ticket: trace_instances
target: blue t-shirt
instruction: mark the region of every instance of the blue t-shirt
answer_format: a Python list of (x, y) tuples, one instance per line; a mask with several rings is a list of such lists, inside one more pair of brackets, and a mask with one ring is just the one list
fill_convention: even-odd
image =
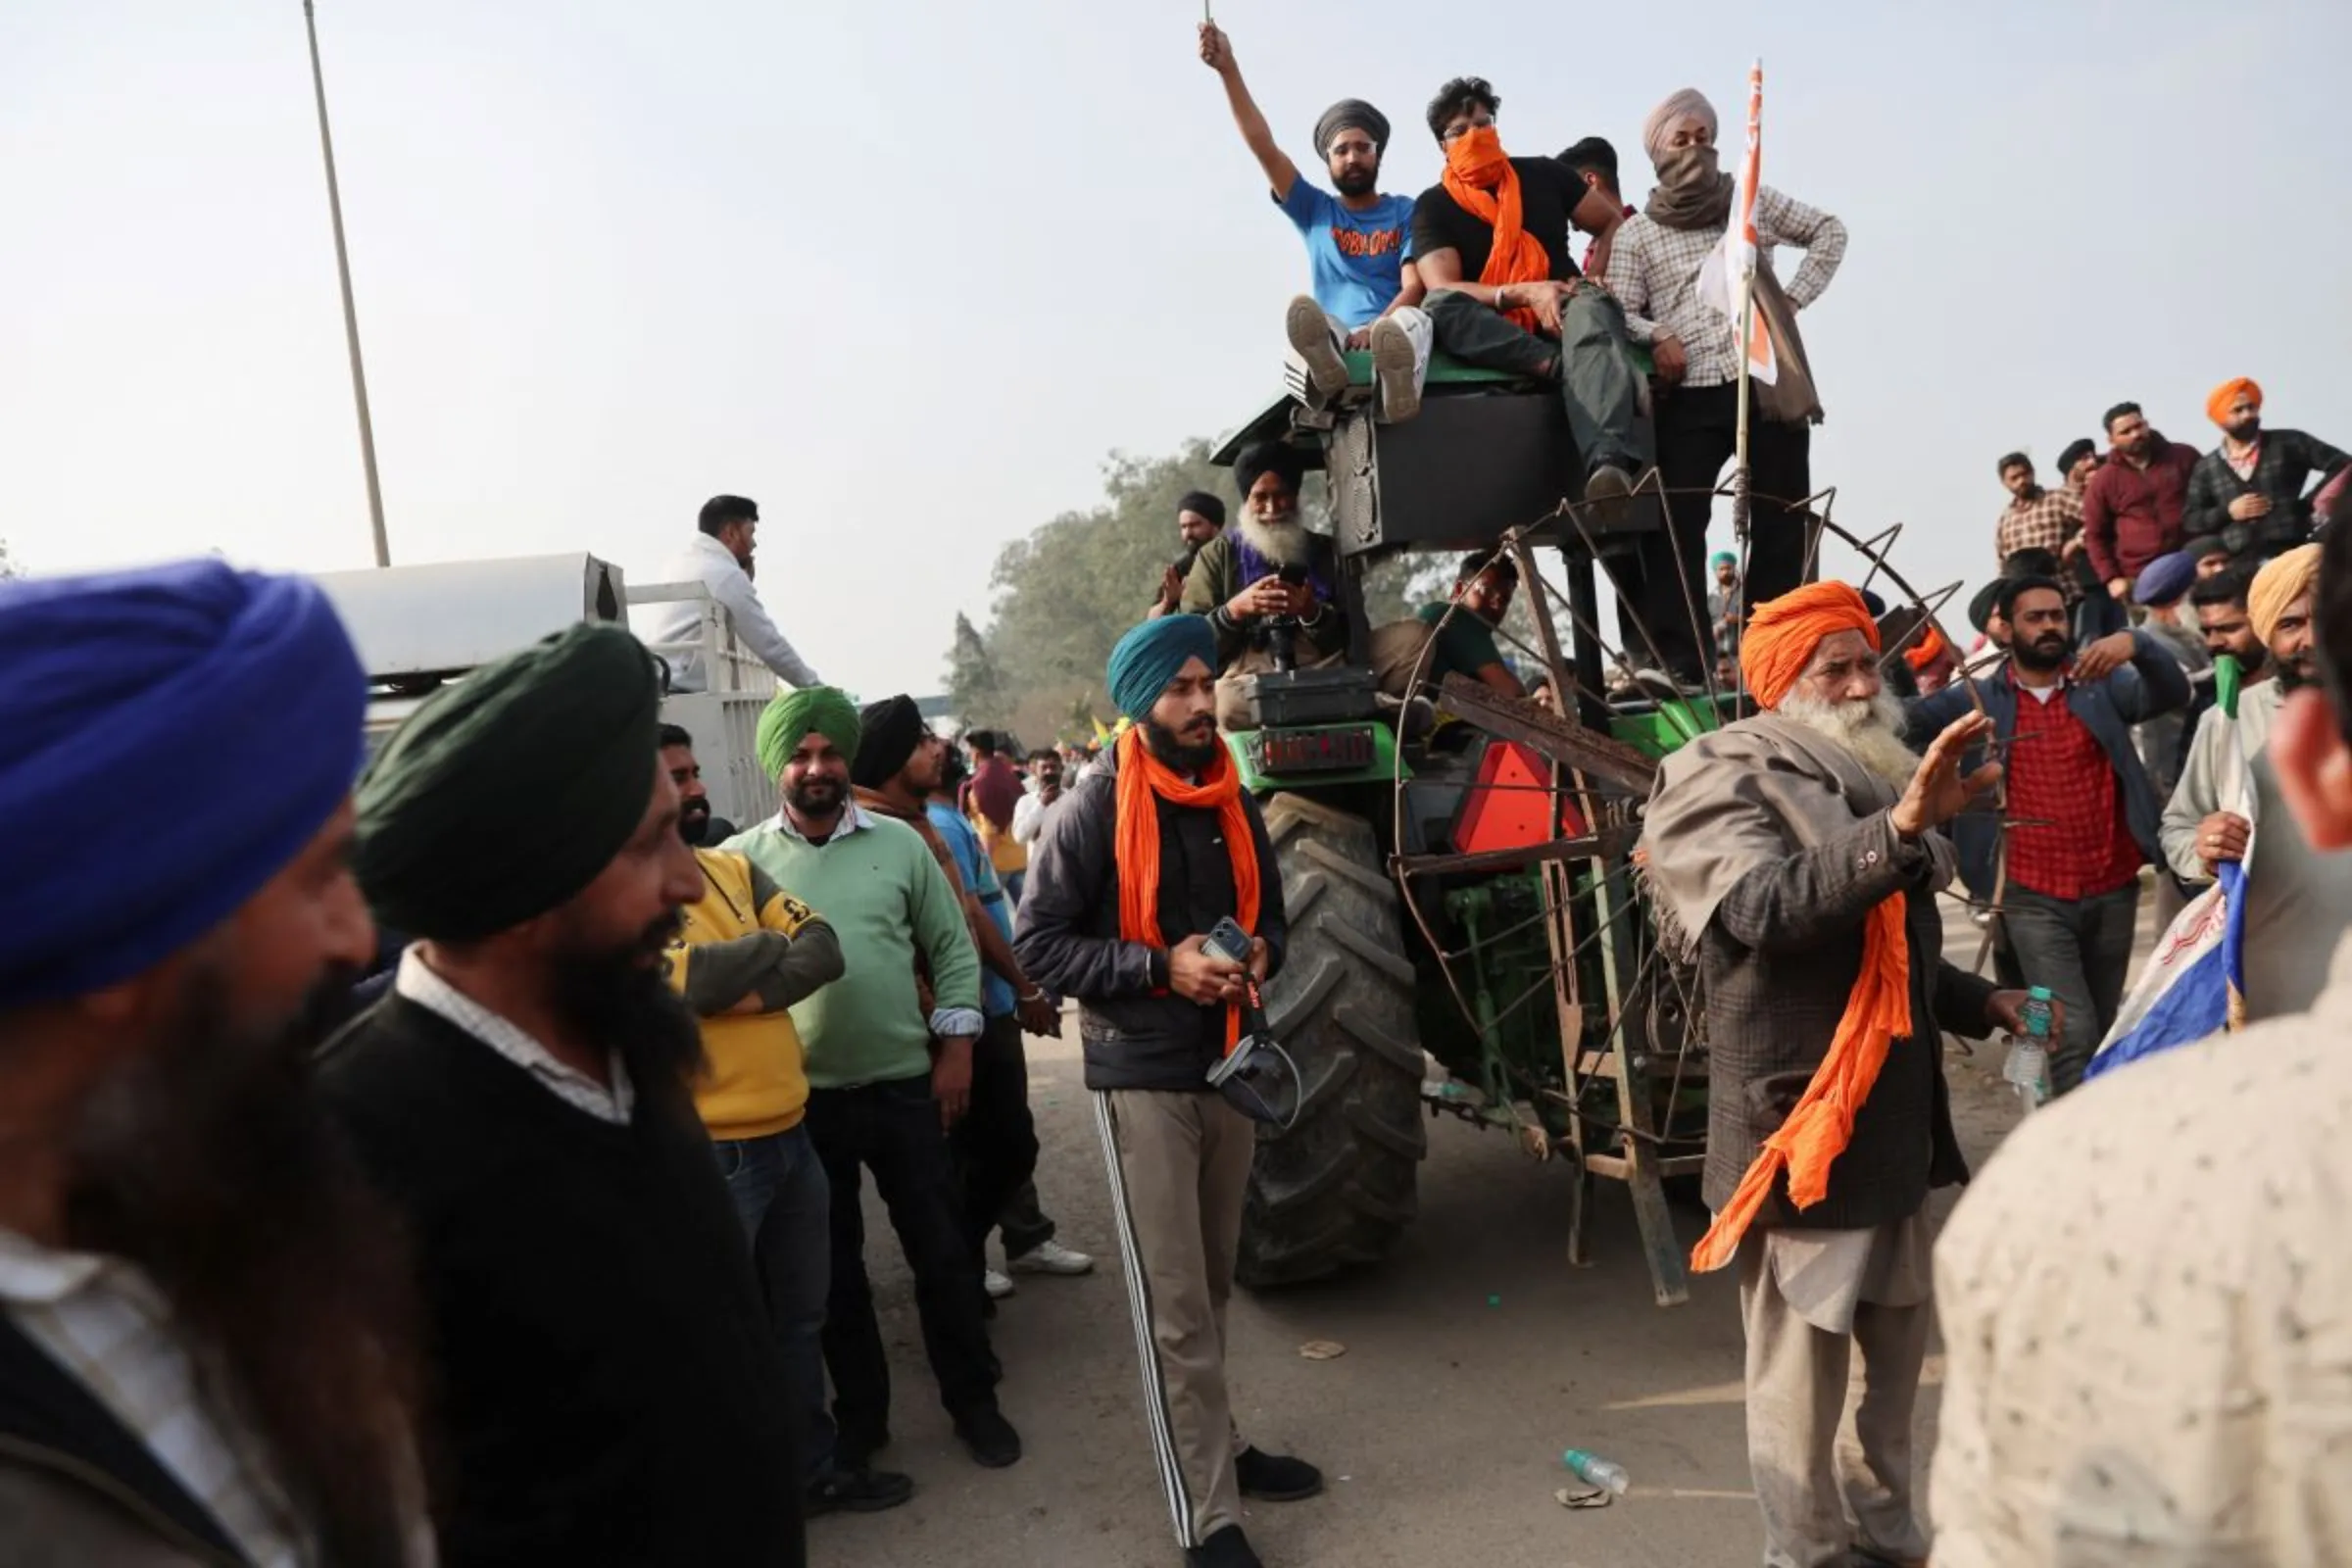
[[(1013, 934), (1013, 924), (1004, 888), (973, 825), (951, 806), (935, 802), (926, 804), (926, 813), (951, 850), (965, 887), (979, 898), (985, 910), (1009, 944)], [(983, 1012), (990, 1017), (1002, 1017), (1017, 1011), (1017, 997), (1010, 984), (983, 962)]]
[(1351, 329), (1369, 323), (1387, 310), (1401, 288), (1401, 266), (1408, 257), (1413, 199), (1385, 194), (1369, 209), (1358, 213), (1300, 175), (1278, 205), (1299, 230), (1310, 256), (1311, 293), (1326, 312)]

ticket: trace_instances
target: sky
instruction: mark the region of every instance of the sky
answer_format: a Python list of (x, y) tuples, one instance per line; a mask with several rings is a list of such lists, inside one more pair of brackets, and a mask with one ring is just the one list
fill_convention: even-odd
[[(650, 581), (713, 492), (750, 494), (762, 506), (760, 592), (815, 666), (861, 693), (937, 690), (956, 612), (985, 619), (999, 548), (1059, 513), (1093, 504), (1109, 451), (1157, 454), (1238, 423), (1278, 389), (1282, 308), (1305, 267), (1195, 48), (1199, 9), (1162, 0), (1007, 0), (993, 6), (577, 0), (318, 0), (319, 24), (394, 563), (590, 551)], [(1804, 324), (1829, 420), (1814, 436), (1814, 474), (1857, 532), (1906, 525), (1892, 558), (1923, 588), (1990, 571), (1998, 455), (2019, 446), (2047, 461), (2126, 397), (2175, 438), (2209, 447), (2204, 393), (2230, 374), (2263, 382), (2271, 420), (2352, 445), (2341, 94), (2352, 65), (2352, 7), (2333, 0), (2228, 6), (1984, 0), (1959, 8), (1690, 0), (1599, 24), (1532, 0), (1430, 8), (1383, 0), (1223, 0), (1217, 16), (1279, 136), (1311, 172), (1310, 125), (1331, 99), (1368, 97), (1395, 122), (1383, 186), (1414, 193), (1439, 171), (1421, 106), (1457, 72), (1494, 79), (1507, 147), (1540, 154), (1596, 132), (1618, 144), (1631, 200), (1647, 191), (1640, 121), (1671, 89), (1695, 84), (1735, 122), (1750, 58), (1765, 61), (1764, 180), (1844, 219), (1852, 237), (1842, 270)], [(368, 564), (368, 525), (298, 0), (12, 0), (0, 21), (0, 538), (36, 572), (219, 551), (253, 566), (319, 570)]]

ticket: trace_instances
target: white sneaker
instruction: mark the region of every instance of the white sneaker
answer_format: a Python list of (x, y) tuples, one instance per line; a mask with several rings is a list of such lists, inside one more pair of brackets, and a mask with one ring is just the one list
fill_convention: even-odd
[(984, 1274), (984, 1292), (991, 1300), (1001, 1300), (1016, 1294), (1017, 1288), (1016, 1283), (1005, 1274), (993, 1269), (985, 1269)]
[(1305, 365), (1311, 390), (1324, 402), (1337, 399), (1349, 385), (1347, 366), (1332, 331), (1330, 319), (1312, 296), (1295, 296), (1286, 312), (1286, 331), (1291, 346)]
[(1027, 1252), (1007, 1260), (1006, 1268), (1011, 1273), (1076, 1276), (1091, 1273), (1094, 1267), (1094, 1259), (1089, 1255), (1064, 1247), (1054, 1241), (1050, 1240)]
[(1381, 418), (1392, 423), (1411, 418), (1420, 408), (1421, 394), (1416, 382), (1417, 352), (1410, 336), (1398, 321), (1384, 317), (1372, 324), (1370, 344), (1375, 379), (1379, 392)]

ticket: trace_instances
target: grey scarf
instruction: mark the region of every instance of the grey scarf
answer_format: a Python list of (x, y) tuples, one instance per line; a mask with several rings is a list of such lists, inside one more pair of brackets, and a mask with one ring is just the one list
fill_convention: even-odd
[[(1777, 350), (1778, 383), (1753, 387), (1755, 410), (1763, 419), (1783, 423), (1820, 423), (1824, 416), (1792, 305), (1765, 259), (1759, 256), (1754, 287), (1755, 306)], [(1663, 227), (1677, 230), (1721, 232), (1729, 224), (1736, 184), (1733, 176), (1720, 171), (1715, 147), (1690, 147), (1673, 151), (1656, 168), (1661, 182), (1648, 196), (1644, 215)]]

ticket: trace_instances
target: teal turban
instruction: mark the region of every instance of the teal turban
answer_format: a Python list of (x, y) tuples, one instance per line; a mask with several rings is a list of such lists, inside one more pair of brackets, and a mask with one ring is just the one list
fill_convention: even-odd
[(1113, 703), (1130, 718), (1142, 720), (1188, 661), (1197, 658), (1213, 671), (1216, 666), (1215, 637), (1205, 617), (1193, 614), (1174, 614), (1143, 622), (1128, 631), (1113, 648), (1106, 668), (1106, 685)]
[(354, 869), (382, 923), (409, 935), (450, 942), (478, 941), (558, 907), (588, 886), (640, 828), (653, 799), (658, 769), (659, 683), (653, 659), (627, 631), (608, 624), (582, 623), (474, 671), (441, 689), (402, 725), (360, 780)]
[(784, 766), (809, 732), (820, 733), (832, 742), (847, 763), (856, 761), (861, 729), (858, 710), (844, 693), (834, 687), (814, 686), (778, 694), (762, 712), (756, 728), (756, 750), (762, 771), (770, 781), (779, 779)]
[(1732, 552), (1717, 552), (1710, 559), (1710, 568), (1717, 567), (1728, 564), (1737, 566), (1737, 558)]

